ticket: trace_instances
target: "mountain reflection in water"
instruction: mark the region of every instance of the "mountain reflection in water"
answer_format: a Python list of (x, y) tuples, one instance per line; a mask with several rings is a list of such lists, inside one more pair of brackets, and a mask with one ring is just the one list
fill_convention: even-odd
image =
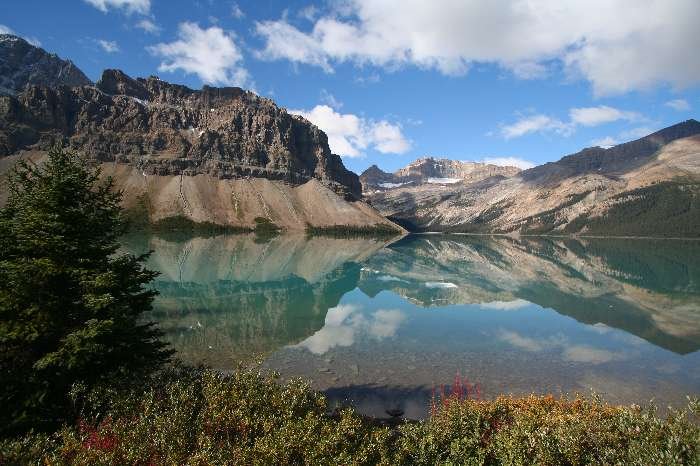
[(662, 404), (682, 405), (686, 395), (700, 392), (700, 241), (521, 238), (422, 235), (410, 236), (388, 245), (382, 240), (326, 238), (283, 235), (264, 242), (251, 235), (223, 235), (208, 237), (134, 235), (124, 238), (124, 250), (135, 253), (154, 250), (148, 265), (161, 272), (155, 285), (160, 293), (151, 317), (158, 322), (183, 360), (227, 370), (259, 353), (266, 356), (265, 365), (286, 377), (303, 376), (339, 403), (350, 401), (364, 412), (381, 416), (386, 409), (399, 407), (410, 417), (424, 417), (432, 386), (450, 382), (457, 373), (481, 384), (484, 395), (540, 393), (571, 394), (596, 390), (612, 402), (642, 403), (653, 398)]

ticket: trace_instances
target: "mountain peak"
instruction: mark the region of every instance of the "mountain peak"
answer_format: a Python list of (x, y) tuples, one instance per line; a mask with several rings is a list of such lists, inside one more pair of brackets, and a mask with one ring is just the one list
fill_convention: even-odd
[(34, 85), (51, 87), (91, 85), (92, 83), (79, 68), (74, 65), (70, 60), (64, 60), (59, 57), (31, 44), (23, 38), (9, 34), (0, 34), (0, 94), (6, 94), (13, 95), (18, 93), (28, 86)]
[(497, 176), (502, 176), (506, 177), (515, 175), (521, 171), (516, 167), (506, 167), (477, 162), (465, 162), (443, 158), (429, 156), (418, 159), (393, 173), (384, 172), (375, 165), (371, 166), (362, 173), (360, 177), (364, 192), (370, 192), (380, 189), (390, 189), (410, 184), (414, 185), (426, 183), (433, 184), (452, 184), (462, 182), (474, 182)]

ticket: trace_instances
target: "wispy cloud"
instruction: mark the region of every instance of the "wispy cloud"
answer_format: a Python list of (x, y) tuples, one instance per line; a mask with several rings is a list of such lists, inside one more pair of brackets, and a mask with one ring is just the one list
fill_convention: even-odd
[(120, 51), (120, 49), (116, 41), (110, 41), (99, 39), (98, 38), (97, 42), (104, 51), (108, 53), (115, 53)]
[(620, 143), (619, 142), (618, 140), (611, 136), (607, 136), (602, 138), (594, 140), (590, 143), (594, 146), (596, 146), (604, 148), (609, 148)]
[(648, 126), (641, 126), (622, 131), (616, 136), (608, 136), (594, 140), (590, 143), (594, 146), (597, 146), (607, 148), (629, 141), (638, 139), (649, 135), (657, 131), (659, 129)]
[(691, 109), (691, 105), (684, 99), (675, 99), (669, 101), (665, 103), (665, 105), (675, 110), (683, 112), (688, 111)]
[(542, 114), (534, 114), (536, 115), (525, 116), (511, 124), (502, 126), (500, 131), (502, 136), (506, 139), (510, 139), (520, 137), (530, 133), (541, 132), (553, 132), (558, 134), (567, 135), (571, 134), (572, 127), (558, 119)]
[(320, 98), (321, 102), (331, 107), (336, 110), (339, 110), (344, 104), (339, 100), (332, 94), (325, 89), (321, 89), (320, 94)]
[(599, 364), (605, 363), (617, 360), (625, 360), (628, 356), (626, 353), (621, 351), (611, 351), (603, 348), (599, 348), (585, 344), (572, 344), (564, 335), (555, 335), (545, 338), (532, 338), (511, 330), (500, 329), (496, 334), (497, 338), (519, 349), (530, 352), (555, 351), (560, 352), (562, 360), (576, 363)]
[(643, 116), (636, 112), (623, 110), (608, 106), (602, 105), (601, 106), (573, 108), (569, 109), (569, 119), (566, 121), (544, 114), (523, 115), (514, 123), (501, 126), (500, 133), (506, 139), (510, 139), (523, 136), (532, 133), (554, 133), (564, 136), (571, 136), (579, 126), (592, 127), (617, 121), (624, 120), (629, 122), (644, 120)]
[(231, 14), (234, 18), (239, 19), (243, 19), (241, 18), (245, 17), (245, 13), (243, 11), (237, 3), (233, 3), (231, 7)]
[(144, 18), (136, 23), (136, 27), (150, 34), (160, 34), (161, 29), (156, 23), (149, 19)]

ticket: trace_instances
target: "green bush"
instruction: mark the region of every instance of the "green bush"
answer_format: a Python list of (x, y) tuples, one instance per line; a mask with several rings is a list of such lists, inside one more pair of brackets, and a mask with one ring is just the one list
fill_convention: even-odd
[[(253, 231), (251, 228), (227, 225), (220, 224), (209, 222), (197, 222), (183, 215), (167, 217), (147, 225), (140, 229), (161, 235), (175, 232), (180, 233), (196, 234), (200, 236), (204, 236), (225, 233), (249, 233)], [(140, 228), (132, 228), (137, 231)]]
[(307, 236), (325, 236), (342, 238), (363, 237), (393, 237), (401, 234), (400, 230), (389, 225), (380, 224), (374, 225), (364, 225), (360, 226), (352, 225), (340, 225), (320, 227), (316, 227), (309, 225), (306, 226), (306, 232)]

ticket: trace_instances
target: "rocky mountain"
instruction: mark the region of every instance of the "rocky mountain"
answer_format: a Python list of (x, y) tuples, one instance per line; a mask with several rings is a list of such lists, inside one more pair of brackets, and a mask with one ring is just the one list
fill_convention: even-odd
[[(125, 208), (153, 223), (171, 217), (184, 217), (188, 220), (251, 228), (259, 216), (288, 229), (304, 229), (307, 225), (323, 227), (341, 225), (358, 226), (393, 225), (360, 200), (361, 186), (357, 175), (346, 169), (339, 156), (330, 151), (325, 133), (300, 116), (292, 115), (272, 101), (236, 87), (192, 89), (163, 81), (155, 77), (133, 79), (119, 70), (106, 70), (96, 84), (61, 80), (61, 69), (47, 72), (48, 81), (29, 85), (15, 95), (0, 96), (0, 171), (8, 169), (19, 157), (41, 158), (55, 144), (86, 154), (125, 191)], [(4, 52), (9, 75), (18, 75), (34, 57), (43, 57), (46, 53), (25, 43), (24, 56), (17, 58), (20, 49)]]
[(360, 180), (364, 193), (397, 188), (403, 186), (417, 186), (423, 184), (437, 184), (442, 185), (460, 183), (470, 183), (496, 176), (506, 177), (514, 175), (521, 171), (517, 167), (503, 166), (474, 162), (467, 162), (445, 159), (438, 159), (431, 157), (419, 159), (405, 167), (400, 169), (393, 173), (384, 172), (375, 165), (371, 166), (360, 175)]
[(700, 122), (688, 120), (639, 139), (607, 149), (595, 147), (507, 177), (495, 177), (451, 185), (428, 184), (399, 186), (394, 188), (373, 192), (366, 197), (380, 212), (411, 230), (425, 231), (481, 232), (539, 234), (571, 234), (700, 237)]
[(63, 60), (55, 54), (51, 54), (40, 48), (33, 46), (24, 39), (15, 35), (5, 34), (0, 34), (0, 94), (8, 94), (13, 95), (22, 91), (25, 87), (33, 85), (55, 87), (64, 85), (69, 86), (77, 86), (90, 85), (93, 83), (69, 60)]

